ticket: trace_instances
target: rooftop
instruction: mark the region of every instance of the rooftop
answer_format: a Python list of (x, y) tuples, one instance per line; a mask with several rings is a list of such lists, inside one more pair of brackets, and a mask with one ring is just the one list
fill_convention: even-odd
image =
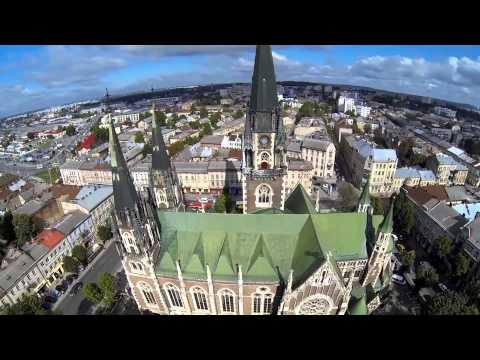
[(326, 151), (328, 147), (333, 142), (325, 140), (320, 140), (308, 138), (305, 138), (303, 141), (301, 146), (304, 148), (312, 149), (317, 150)]
[(75, 228), (89, 218), (90, 216), (80, 211), (75, 211), (65, 216), (65, 217), (52, 227), (53, 228), (61, 232), (66, 236), (70, 234)]
[(20, 214), (33, 215), (39, 211), (47, 205), (47, 203), (39, 200), (34, 199), (29, 201), (14, 211), (13, 212), (14, 216), (16, 214)]
[(478, 212), (479, 214), (480, 212), (480, 202), (476, 202), (478, 203), (460, 204), (451, 206), (454, 210), (461, 214), (467, 219), (470, 221), (474, 220)]
[(396, 161), (397, 159), (396, 151), (392, 149), (380, 149), (374, 148), (372, 152), (372, 157), (373, 161), (379, 162), (392, 161)]
[(113, 195), (113, 186), (83, 186), (73, 201), (73, 202), (82, 207), (90, 212), (96, 208), (100, 204)]
[(36, 236), (36, 240), (51, 250), (52, 249), (59, 243), (64, 239), (64, 234), (59, 231), (52, 229), (44, 229), (41, 233)]

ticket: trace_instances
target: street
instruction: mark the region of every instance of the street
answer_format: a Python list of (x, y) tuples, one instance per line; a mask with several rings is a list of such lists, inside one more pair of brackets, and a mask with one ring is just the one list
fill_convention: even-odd
[(80, 275), (77, 281), (72, 284), (67, 291), (58, 301), (54, 306), (54, 310), (60, 311), (64, 315), (83, 315), (92, 314), (94, 308), (94, 304), (87, 300), (80, 290), (76, 295), (72, 296), (69, 295), (70, 290), (78, 280), (84, 284), (90, 282), (97, 282), (99, 275), (104, 272), (110, 273), (113, 275), (122, 269), (121, 261), (115, 247), (114, 243), (110, 242), (105, 250), (92, 261), (95, 262)]

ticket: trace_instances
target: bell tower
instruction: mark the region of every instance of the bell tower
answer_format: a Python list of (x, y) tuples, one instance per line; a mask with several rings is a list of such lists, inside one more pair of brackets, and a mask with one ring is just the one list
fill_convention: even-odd
[(242, 181), (243, 193), (244, 213), (251, 213), (261, 209), (270, 208), (284, 209), (285, 196), (286, 158), (285, 136), (280, 107), (278, 103), (276, 81), (271, 46), (265, 45), (258, 45), (256, 49), (255, 63), (253, 76), (250, 102), (246, 117), (242, 154), (243, 158), (243, 177)]

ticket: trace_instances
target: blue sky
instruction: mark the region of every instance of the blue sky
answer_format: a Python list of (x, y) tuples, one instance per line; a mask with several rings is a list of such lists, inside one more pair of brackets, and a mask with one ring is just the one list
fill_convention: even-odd
[[(111, 93), (177, 86), (183, 86), (225, 82), (250, 81), (253, 68), (254, 46), (238, 45), (226, 46), (174, 45), (80, 46), (53, 45), (49, 46), (0, 46), (0, 117), (44, 107), (102, 96), (107, 86)], [(409, 93), (480, 105), (480, 46), (324, 46), (284, 46), (273, 46), (277, 80), (312, 81), (370, 86), (382, 89)]]

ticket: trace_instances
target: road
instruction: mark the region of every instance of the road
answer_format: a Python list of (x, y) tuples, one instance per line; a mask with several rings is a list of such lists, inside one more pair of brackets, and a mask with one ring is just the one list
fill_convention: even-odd
[[(85, 284), (89, 282), (97, 282), (100, 274), (104, 272), (110, 273), (113, 275), (122, 269), (120, 258), (116, 250), (114, 243), (110, 242), (106, 249), (95, 258), (94, 263), (81, 274), (78, 280)], [(72, 284), (66, 294), (60, 298), (54, 308), (54, 309), (59, 311), (64, 315), (81, 315), (92, 314), (94, 308), (92, 303), (84, 297), (81, 291), (74, 296), (70, 296), (69, 291), (73, 285)]]

